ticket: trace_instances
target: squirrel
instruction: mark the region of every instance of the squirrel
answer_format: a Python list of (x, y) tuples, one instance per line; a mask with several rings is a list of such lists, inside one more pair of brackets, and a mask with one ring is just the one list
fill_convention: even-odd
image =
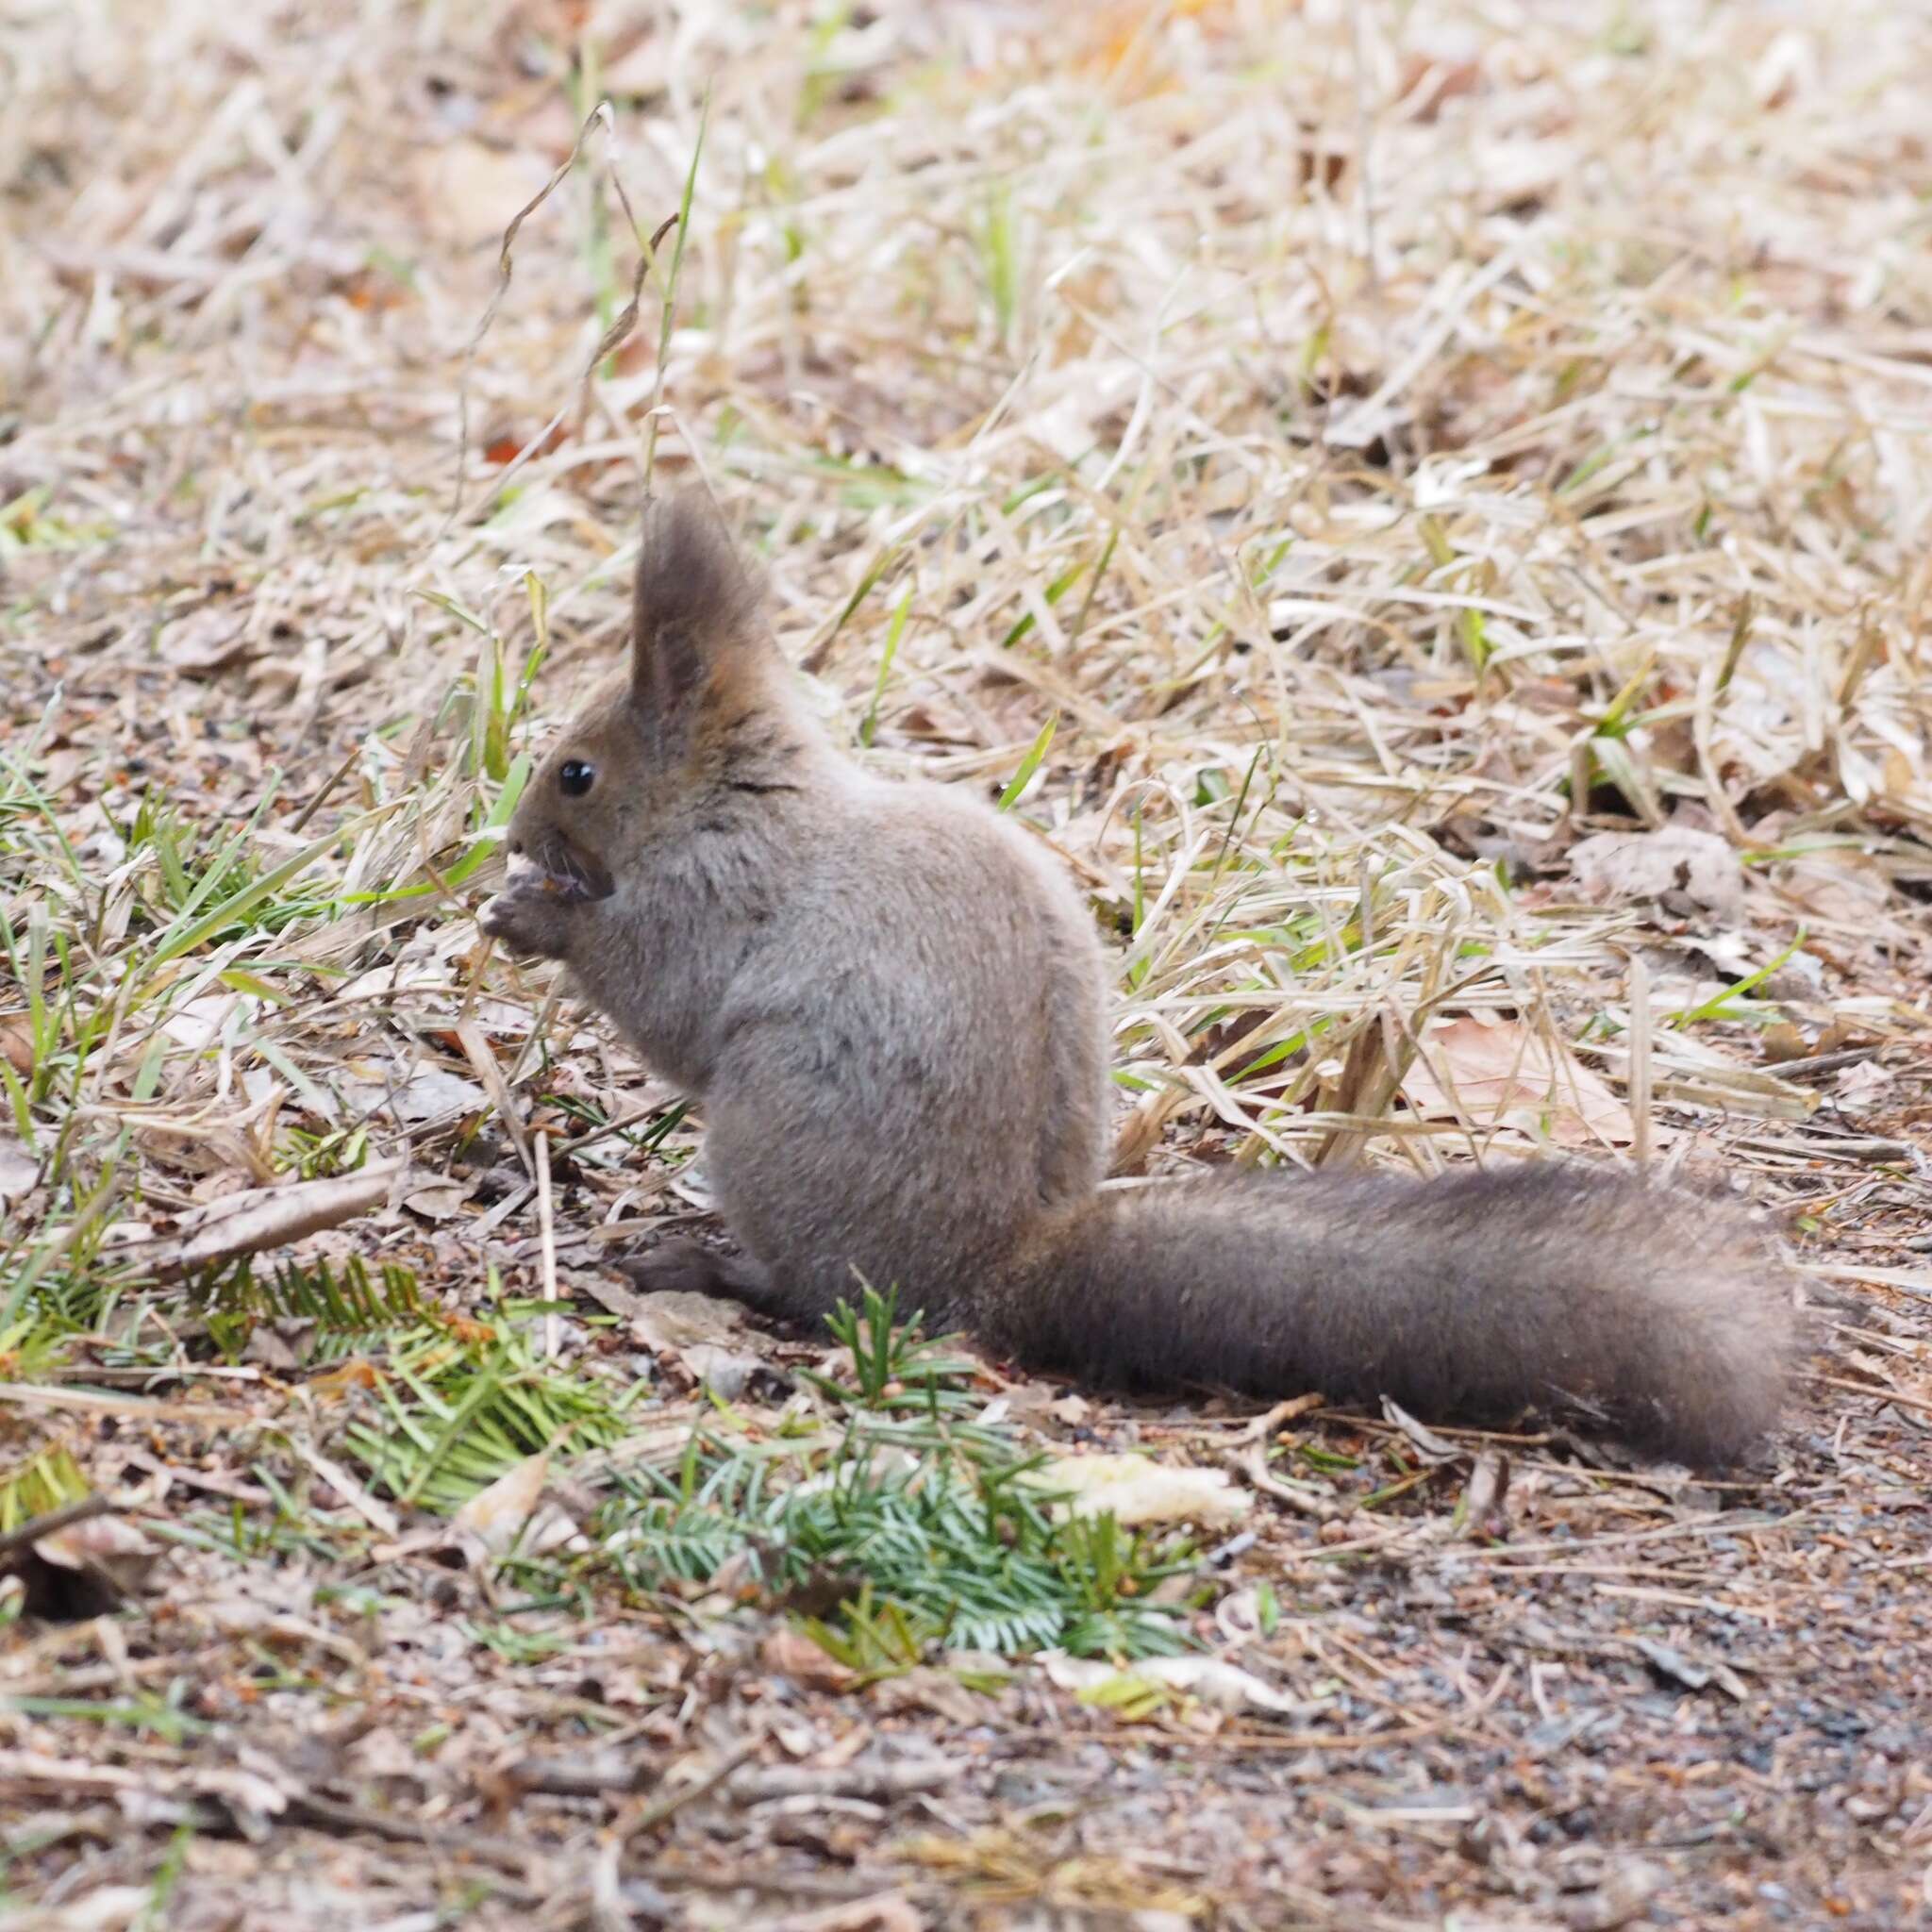
[(700, 1104), (710, 1181), (738, 1254), (674, 1239), (641, 1257), (643, 1281), (726, 1294), (773, 1318), (814, 1321), (863, 1282), (895, 1288), (944, 1329), (968, 1331), (1000, 1356), (1095, 1385), (1394, 1400), (1426, 1419), (1484, 1425), (1539, 1411), (1697, 1467), (1722, 1467), (1748, 1455), (1775, 1423), (1787, 1382), (1793, 1315), (1790, 1279), (1737, 1208), (1599, 1169), (1532, 1161), (1429, 1179), (1259, 1170), (1103, 1190), (1110, 1133), (1106, 961), (1095, 919), (1044, 842), (984, 801), (934, 782), (884, 779), (849, 759), (809, 711), (761, 614), (759, 591), (708, 500), (687, 493), (646, 503), (628, 664), (597, 691), (532, 774), (508, 824), (506, 886), (478, 911), (480, 928), (517, 957), (556, 959), (656, 1071)]

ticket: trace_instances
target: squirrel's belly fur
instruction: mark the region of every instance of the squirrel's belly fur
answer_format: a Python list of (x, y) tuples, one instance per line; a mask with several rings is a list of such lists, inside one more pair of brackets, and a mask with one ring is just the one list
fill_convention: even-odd
[[(646, 523), (632, 678), (575, 723), (525, 792), (511, 845), (572, 880), (608, 879), (608, 893), (507, 892), (485, 920), (510, 945), (567, 960), (582, 988), (662, 1071), (695, 1090), (708, 1125), (707, 1158), (725, 1221), (748, 1258), (726, 1271), (732, 1287), (767, 1311), (810, 1319), (866, 1279), (1013, 1356), (1095, 1381), (1396, 1400), (1430, 1420), (1480, 1423), (1555, 1413), (1700, 1465), (1735, 1460), (1771, 1429), (1784, 1395), (1794, 1319), (1789, 1276), (1735, 1208), (1572, 1164), (1521, 1163), (1422, 1182), (1373, 1175), (1246, 1173), (1103, 1190), (1109, 1114), (1104, 958), (1087, 908), (1053, 854), (979, 801), (927, 784), (890, 784), (855, 773), (798, 708), (708, 511), (674, 501)], [(608, 812), (576, 810), (549, 779), (570, 759), (618, 770)]]

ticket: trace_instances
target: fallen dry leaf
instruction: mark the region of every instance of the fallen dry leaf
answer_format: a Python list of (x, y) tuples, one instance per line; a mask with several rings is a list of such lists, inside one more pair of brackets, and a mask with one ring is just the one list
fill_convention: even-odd
[(1521, 1023), (1468, 1015), (1430, 1028), (1424, 1033), (1422, 1050), (1403, 1078), (1400, 1094), (1412, 1112), (1428, 1119), (1465, 1119), (1476, 1128), (1511, 1127), (1562, 1146), (1577, 1147), (1603, 1141), (1624, 1145), (1634, 1137), (1629, 1109), (1596, 1073), (1573, 1059), (1554, 1060), (1543, 1039)]
[(102, 1886), (55, 1907), (24, 1908), (18, 1915), (9, 1913), (7, 1932), (126, 1932), (148, 1917), (153, 1901), (153, 1888), (150, 1884), (139, 1886)]
[(1392, 1400), (1385, 1396), (1381, 1405), (1385, 1417), (1404, 1433), (1426, 1459), (1439, 1462), (1460, 1459), (1467, 1452), (1427, 1427)]
[(1027, 1476), (1028, 1483), (1048, 1491), (1070, 1492), (1068, 1501), (1057, 1507), (1061, 1514), (1083, 1518), (1110, 1512), (1124, 1527), (1184, 1522), (1216, 1529), (1242, 1520), (1252, 1507), (1252, 1495), (1235, 1487), (1224, 1470), (1168, 1465), (1133, 1456), (1083, 1455), (1052, 1458)]
[(766, 1670), (775, 1675), (788, 1677), (806, 1687), (837, 1691), (851, 1687), (855, 1674), (804, 1632), (784, 1624), (770, 1631), (760, 1646), (760, 1660)]
[(224, 992), (198, 996), (176, 1005), (160, 1022), (160, 1031), (192, 1052), (204, 1051), (216, 1043), (225, 1024), (240, 1003), (240, 995)]
[(1237, 1646), (1252, 1641), (1263, 1633), (1263, 1621), (1260, 1584), (1250, 1584), (1228, 1592), (1214, 1607), (1215, 1625), (1223, 1642), (1230, 1646)]
[(348, 1071), (357, 1077), (341, 1082), (343, 1098), (360, 1112), (386, 1111), (402, 1124), (416, 1125), (429, 1121), (486, 1110), (491, 1098), (480, 1085), (440, 1066), (417, 1066), (401, 1080), (390, 1075), (376, 1062), (359, 1059), (348, 1062)]
[(35, 1186), (41, 1164), (18, 1140), (7, 1135), (0, 1135), (0, 1205), (25, 1196)]
[(751, 1346), (741, 1308), (719, 1297), (680, 1290), (663, 1290), (634, 1296), (628, 1307), (631, 1340), (661, 1360), (675, 1363), (698, 1385), (708, 1387), (724, 1401), (737, 1400), (754, 1377), (771, 1366)]
[(0, 1562), (0, 1573), (15, 1576), (24, 1591), (26, 1614), (65, 1623), (106, 1613), (142, 1590), (161, 1551), (133, 1524), (106, 1513), (89, 1515), (53, 1528), (7, 1553)]
[(723, 1401), (731, 1402), (741, 1398), (758, 1375), (771, 1374), (771, 1365), (761, 1356), (750, 1350), (733, 1350), (708, 1344), (696, 1344), (683, 1351), (681, 1362), (698, 1387), (707, 1389)]
[(932, 1714), (962, 1726), (983, 1722), (989, 1707), (981, 1692), (967, 1687), (949, 1670), (919, 1665), (909, 1671), (881, 1679), (869, 1692), (870, 1704), (883, 1714)]
[(1616, 1932), (1616, 1928), (1650, 1919), (1649, 1900), (1669, 1882), (1663, 1867), (1641, 1858), (1621, 1858), (1602, 1884), (1562, 1905), (1562, 1922), (1568, 1932)]
[(34, 1052), (31, 1036), (24, 1024), (10, 1021), (0, 1024), (0, 1055), (15, 1073), (25, 1076), (34, 1071)]
[(1095, 1406), (1087, 1398), (1056, 1384), (1036, 1380), (1009, 1382), (988, 1410), (988, 1420), (1015, 1420), (1035, 1427), (1050, 1423), (1065, 1428), (1076, 1428), (1089, 1422)]
[(311, 1646), (359, 1669), (369, 1660), (362, 1647), (322, 1624), (299, 1617), (277, 1607), (241, 1596), (224, 1596), (198, 1601), (183, 1612), (188, 1621), (205, 1629), (225, 1635), (258, 1638), (288, 1647)]
[(460, 1181), (441, 1181), (411, 1191), (403, 1197), (402, 1205), (410, 1211), (431, 1222), (446, 1221), (459, 1217), (471, 1191), (470, 1184)]
[(545, 1500), (552, 1458), (547, 1449), (527, 1457), (462, 1505), (450, 1523), (458, 1541), (474, 1541), (483, 1553), (495, 1558), (514, 1551), (534, 1556), (567, 1541), (577, 1533), (577, 1524), (553, 1501)]
[(1103, 1661), (1076, 1658), (1054, 1651), (1043, 1658), (1047, 1675), (1058, 1687), (1074, 1691), (1085, 1702), (1106, 1702), (1140, 1684), (1180, 1691), (1218, 1709), (1286, 1715), (1304, 1714), (1313, 1707), (1308, 1700), (1289, 1697), (1251, 1673), (1218, 1658), (1204, 1657), (1153, 1657), (1119, 1669)]
[(158, 649), (167, 666), (189, 676), (206, 676), (231, 667), (250, 654), (251, 642), (247, 633), (247, 612), (224, 605), (205, 605), (169, 624), (159, 636)]
[(1572, 871), (1582, 897), (1594, 904), (1651, 901), (1674, 917), (1705, 915), (1723, 924), (1734, 924), (1743, 916), (1743, 870), (1738, 855), (1722, 837), (1688, 826), (1667, 825), (1656, 830), (1635, 834), (1605, 833), (1579, 841), (1570, 852)]
[(32, 1546), (43, 1558), (67, 1569), (77, 1569), (103, 1563), (118, 1565), (125, 1561), (150, 1562), (157, 1553), (156, 1545), (134, 1524), (111, 1515), (98, 1515), (38, 1537)]
[(1779, 868), (1774, 877), (1781, 894), (1811, 918), (1843, 926), (1866, 927), (1889, 915), (1894, 904), (1894, 890), (1881, 866), (1871, 856), (1851, 850), (1830, 850), (1808, 854)]
[(1857, 1112), (1875, 1111), (1896, 1104), (1899, 1096), (1900, 1076), (1872, 1058), (1843, 1070), (1838, 1076), (1833, 1098), (1841, 1109)]

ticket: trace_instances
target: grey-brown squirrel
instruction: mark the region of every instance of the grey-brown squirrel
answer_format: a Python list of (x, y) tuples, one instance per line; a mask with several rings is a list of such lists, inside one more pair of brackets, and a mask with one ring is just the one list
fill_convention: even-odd
[(646, 508), (629, 666), (596, 693), (532, 776), (509, 824), (510, 881), (478, 917), (511, 952), (558, 960), (655, 1069), (701, 1104), (709, 1176), (740, 1255), (669, 1242), (646, 1258), (655, 1283), (723, 1291), (771, 1315), (815, 1320), (863, 1278), (1008, 1355), (1094, 1382), (1394, 1399), (1427, 1418), (1482, 1424), (1541, 1409), (1703, 1466), (1735, 1460), (1774, 1423), (1786, 1383), (1792, 1318), (1788, 1278), (1734, 1208), (1598, 1171), (1533, 1162), (1424, 1182), (1369, 1175), (1250, 1172), (1103, 1191), (1109, 1124), (1105, 965), (1094, 922), (1056, 860), (1020, 825), (956, 789), (879, 779), (842, 757), (801, 703), (732, 545), (707, 503), (685, 495)]

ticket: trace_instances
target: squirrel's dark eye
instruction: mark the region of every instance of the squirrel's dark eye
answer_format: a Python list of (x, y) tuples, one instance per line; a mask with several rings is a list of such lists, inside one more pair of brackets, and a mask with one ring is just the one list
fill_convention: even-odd
[(563, 763), (558, 772), (559, 790), (567, 796), (577, 797), (585, 795), (591, 790), (595, 778), (595, 768), (586, 760), (573, 759)]

